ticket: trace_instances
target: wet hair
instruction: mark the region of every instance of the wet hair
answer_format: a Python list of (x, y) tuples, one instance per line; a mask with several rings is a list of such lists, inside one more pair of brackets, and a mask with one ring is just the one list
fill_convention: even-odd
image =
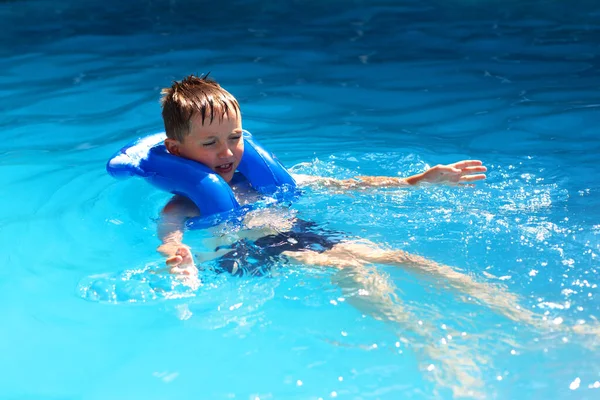
[(181, 142), (191, 131), (191, 118), (196, 114), (201, 116), (202, 125), (212, 123), (216, 118), (220, 122), (231, 112), (240, 115), (239, 105), (235, 97), (225, 90), (214, 80), (208, 77), (209, 73), (202, 76), (190, 75), (180, 81), (174, 81), (170, 88), (164, 88), (161, 92), (162, 115), (166, 133), (168, 138), (175, 139)]

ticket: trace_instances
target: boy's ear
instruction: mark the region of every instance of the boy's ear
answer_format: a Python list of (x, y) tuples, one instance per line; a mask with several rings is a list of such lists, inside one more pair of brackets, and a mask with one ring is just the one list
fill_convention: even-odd
[(166, 138), (164, 142), (165, 145), (169, 153), (174, 154), (172, 155), (180, 156), (179, 146), (180, 142), (175, 139), (170, 138)]

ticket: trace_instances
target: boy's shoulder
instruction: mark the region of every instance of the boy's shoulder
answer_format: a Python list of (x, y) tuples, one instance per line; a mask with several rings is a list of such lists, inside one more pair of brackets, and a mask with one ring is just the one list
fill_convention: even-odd
[(190, 199), (184, 196), (180, 195), (174, 195), (164, 207), (162, 211), (163, 214), (177, 214), (184, 215), (187, 217), (199, 216), (200, 212), (198, 208), (194, 202)]

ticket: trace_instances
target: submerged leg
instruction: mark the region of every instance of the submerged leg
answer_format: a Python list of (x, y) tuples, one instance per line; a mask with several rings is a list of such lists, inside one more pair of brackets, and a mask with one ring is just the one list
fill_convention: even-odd
[(342, 268), (346, 266), (354, 266), (372, 263), (401, 267), (430, 279), (435, 284), (439, 286), (450, 286), (461, 293), (481, 301), (486, 306), (514, 321), (528, 324), (539, 329), (574, 333), (595, 338), (600, 337), (600, 324), (588, 324), (571, 326), (559, 323), (554, 323), (543, 316), (521, 307), (519, 303), (520, 299), (518, 295), (510, 292), (503, 286), (475, 280), (472, 276), (459, 272), (448, 266), (399, 250), (392, 250), (384, 249), (369, 241), (346, 241), (336, 245), (325, 253), (306, 252), (300, 256), (307, 263)]
[(477, 361), (489, 362), (474, 354), (475, 347), (470, 344), (460, 343), (460, 339), (446, 340), (436, 327), (426, 321), (421, 321), (402, 304), (396, 293), (397, 289), (386, 275), (382, 274), (375, 268), (370, 268), (355, 257), (347, 257), (347, 254), (321, 253), (309, 251), (283, 253), (288, 257), (301, 263), (336, 268), (332, 281), (342, 290), (345, 301), (363, 314), (386, 323), (398, 337), (404, 337), (407, 333), (418, 338), (412, 346), (421, 363), (426, 366), (426, 374), (439, 385), (451, 389), (456, 396), (482, 397), (483, 382)]
[(470, 276), (455, 270), (449, 266), (437, 263), (420, 256), (410, 254), (400, 250), (389, 250), (383, 249), (371, 242), (363, 241), (361, 242), (343, 242), (336, 245), (328, 252), (330, 256), (339, 257), (356, 262), (384, 264), (401, 267), (433, 279), (433, 283), (437, 285), (447, 285), (466, 295), (476, 298), (491, 308), (514, 321), (524, 322), (538, 327), (544, 323), (541, 317), (530, 311), (522, 308), (519, 304), (519, 297), (515, 294), (498, 285), (477, 281)]

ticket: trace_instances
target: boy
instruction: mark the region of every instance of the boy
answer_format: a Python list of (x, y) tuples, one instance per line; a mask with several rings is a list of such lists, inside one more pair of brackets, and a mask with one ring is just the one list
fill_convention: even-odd
[[(248, 185), (232, 183), (233, 176), (243, 156), (244, 144), (242, 137), (242, 122), (240, 108), (236, 99), (215, 81), (206, 77), (196, 77), (192, 75), (162, 91), (163, 118), (167, 137), (164, 143), (171, 154), (197, 161), (209, 167), (231, 185), (236, 196), (241, 203), (255, 200), (257, 195)], [(361, 176), (354, 179), (343, 180), (299, 175), (294, 176), (299, 185), (314, 185), (319, 184), (340, 189), (356, 189), (374, 187), (390, 187), (416, 185), (424, 182), (435, 183), (466, 183), (485, 179), (486, 167), (482, 166), (481, 161), (468, 160), (449, 165), (438, 165), (420, 174), (406, 178)], [(198, 216), (200, 212), (191, 200), (176, 195), (164, 208), (162, 222), (159, 227), (159, 234), (162, 244), (158, 249), (167, 259), (167, 265), (171, 267), (171, 273), (195, 274), (190, 248), (182, 243), (184, 222), (187, 218)], [(302, 257), (299, 253), (292, 258)]]
[[(297, 262), (328, 267), (361, 269), (371, 263), (397, 265), (440, 278), (454, 288), (483, 301), (511, 319), (530, 318), (531, 314), (518, 308), (515, 297), (492, 285), (479, 282), (448, 267), (402, 251), (382, 249), (367, 241), (336, 240), (309, 231), (314, 225), (294, 218), (270, 219), (268, 224), (254, 224), (255, 229), (240, 230), (239, 241), (233, 244), (220, 242), (215, 238), (214, 248), (227, 248), (209, 253), (208, 258), (219, 258), (224, 269), (234, 274), (242, 272), (246, 252), (254, 252), (256, 256), (266, 255), (270, 257), (283, 255)], [(253, 201), (259, 196), (246, 182), (234, 183), (233, 178), (244, 152), (241, 111), (237, 100), (216, 82), (206, 76), (198, 77), (192, 75), (162, 91), (162, 112), (167, 138), (164, 143), (171, 154), (197, 161), (207, 166), (229, 183), (241, 204)], [(345, 180), (297, 175), (295, 177), (299, 185), (323, 185), (341, 189), (408, 186), (424, 183), (468, 183), (485, 179), (485, 168), (480, 161), (467, 160), (448, 165), (438, 165), (420, 174), (403, 179), (394, 177), (361, 177)], [(197, 272), (190, 247), (182, 243), (185, 220), (199, 215), (199, 210), (192, 201), (182, 196), (174, 196), (163, 209), (158, 235), (162, 243), (157, 250), (167, 258), (166, 263), (172, 273), (195, 276)], [(258, 246), (244, 246), (249, 240)]]
[[(238, 242), (222, 243), (217, 236), (212, 247), (221, 251), (208, 252), (207, 259), (219, 258), (222, 269), (234, 274), (243, 273), (245, 259), (249, 256), (273, 258), (282, 255), (295, 262), (341, 269), (350, 268), (352, 272), (363, 271), (370, 264), (383, 264), (403, 267), (427, 275), (483, 302), (511, 319), (532, 323), (533, 314), (519, 307), (515, 296), (494, 285), (480, 282), (449, 267), (403, 251), (383, 249), (371, 242), (334, 239), (311, 231), (315, 224), (293, 218), (269, 218), (267, 223), (258, 223), (249, 216), (246, 221), (246, 229), (239, 231)], [(240, 204), (255, 201), (258, 195), (246, 182), (234, 183), (233, 176), (244, 152), (241, 111), (237, 100), (216, 82), (206, 76), (198, 77), (191, 75), (162, 91), (162, 112), (167, 138), (164, 143), (171, 154), (197, 161), (207, 166), (229, 183)], [(299, 175), (293, 176), (299, 185), (323, 185), (337, 189), (354, 190), (363, 188), (412, 186), (424, 183), (447, 183), (452, 184), (469, 183), (485, 179), (486, 167), (478, 160), (466, 160), (448, 165), (438, 165), (420, 174), (406, 178), (365, 176), (344, 180)], [(174, 196), (163, 209), (158, 235), (162, 243), (157, 250), (164, 255), (171, 273), (194, 276), (198, 273), (190, 247), (182, 243), (185, 220), (199, 215), (199, 210), (192, 201), (182, 196)], [(365, 284), (359, 274), (354, 274), (354, 284)], [(390, 288), (384, 284), (387, 297)]]
[[(478, 368), (469, 356), (472, 346), (454, 341), (447, 343), (442, 352), (436, 343), (434, 327), (420, 321), (403, 307), (391, 283), (375, 269), (369, 268), (369, 264), (383, 264), (403, 267), (432, 278), (434, 284), (447, 285), (479, 300), (510, 319), (540, 326), (544, 323), (540, 317), (518, 306), (518, 297), (498, 286), (480, 282), (447, 266), (402, 251), (383, 249), (370, 242), (337, 239), (315, 233), (313, 224), (293, 218), (268, 218), (268, 224), (258, 224), (250, 214), (245, 221), (246, 229), (238, 232), (239, 240), (224, 245), (215, 238), (214, 249), (225, 246), (225, 250), (211, 252), (208, 258), (217, 258), (223, 270), (237, 275), (243, 270), (246, 257), (274, 257), (282, 255), (293, 261), (335, 269), (334, 280), (343, 291), (346, 301), (365, 314), (405, 330), (411, 330), (426, 338), (430, 345), (422, 349), (426, 356), (442, 364), (448, 380), (459, 384), (459, 390), (477, 391), (481, 385)], [(171, 154), (197, 161), (207, 166), (229, 183), (240, 204), (254, 201), (258, 195), (248, 184), (236, 182), (233, 178), (244, 152), (241, 111), (237, 100), (216, 82), (206, 76), (200, 77), (190, 76), (162, 91), (162, 112), (167, 138), (164, 143)], [(299, 185), (323, 185), (338, 189), (354, 190), (363, 188), (413, 186), (424, 182), (458, 184), (483, 180), (486, 169), (480, 161), (467, 160), (448, 165), (438, 165), (420, 174), (403, 179), (394, 177), (360, 177), (344, 180), (305, 176), (293, 176)], [(164, 208), (157, 232), (162, 243), (157, 250), (167, 257), (166, 263), (172, 273), (187, 275), (192, 278), (198, 273), (190, 247), (182, 243), (185, 219), (199, 215), (199, 210), (191, 200), (181, 196), (174, 196)]]

